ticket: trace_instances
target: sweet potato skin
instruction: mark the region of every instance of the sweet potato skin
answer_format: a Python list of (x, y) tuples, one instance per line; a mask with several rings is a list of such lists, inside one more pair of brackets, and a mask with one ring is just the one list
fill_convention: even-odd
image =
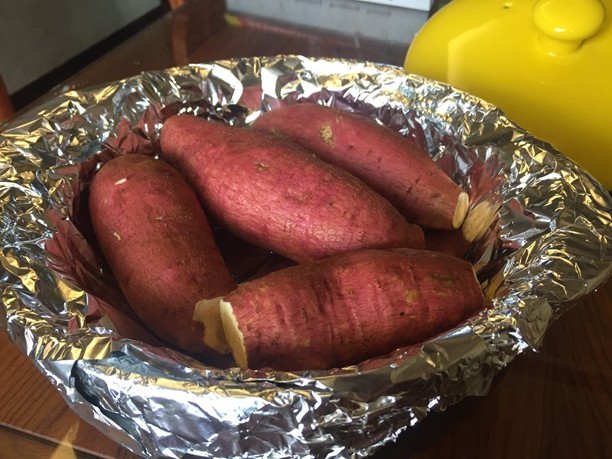
[(90, 216), (98, 243), (129, 303), (146, 326), (160, 337), (190, 352), (199, 353), (209, 351), (203, 342), (203, 327), (192, 320), (195, 304), (199, 300), (224, 294), (234, 288), (234, 282), (215, 243), (207, 218), (194, 192), (175, 169), (159, 160), (141, 154), (130, 154), (117, 157), (104, 164), (94, 177), (90, 186), (89, 201)]
[(359, 248), (424, 247), (424, 235), (419, 226), (408, 223), (390, 203), (354, 177), (341, 169), (317, 159), (314, 155), (298, 146), (266, 133), (239, 128), (186, 115), (166, 119), (161, 131), (161, 147), (163, 158), (180, 170), (198, 194), (205, 208), (232, 232), (245, 240), (269, 249), (299, 263), (320, 259), (338, 253)]
[(308, 103), (299, 103), (283, 106), (264, 113), (252, 124), (254, 128), (274, 132), (285, 136), (316, 153), (319, 157), (346, 170), (362, 180), (398, 208), (408, 220), (426, 227), (444, 229), (454, 229), (460, 226), (467, 210), (468, 195), (442, 171), (423, 149), (401, 134), (366, 117), (334, 108)]
[[(313, 263), (290, 267), (240, 285), (223, 299), (222, 308), (226, 309), (222, 319), (234, 356), (244, 354), (235, 360), (241, 366), (253, 369), (269, 367), (279, 370), (317, 370), (358, 363), (368, 358), (388, 353), (397, 348), (417, 343), (454, 326), (484, 306), (484, 298), (470, 264), (453, 256), (422, 250), (398, 249), (394, 250), (363, 250), (350, 252)], [(237, 326), (244, 347), (242, 352), (231, 338), (237, 334), (232, 326)], [(227, 311), (228, 304), (231, 310), (229, 319)]]

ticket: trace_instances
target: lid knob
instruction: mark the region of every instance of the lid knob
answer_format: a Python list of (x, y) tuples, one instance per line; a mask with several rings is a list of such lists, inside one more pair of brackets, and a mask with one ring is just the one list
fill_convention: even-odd
[(600, 0), (539, 0), (535, 5), (533, 13), (534, 22), (540, 33), (539, 40), (540, 45), (550, 54), (556, 55), (569, 53), (579, 48), (583, 41), (591, 37), (597, 33), (605, 19), (605, 9)]

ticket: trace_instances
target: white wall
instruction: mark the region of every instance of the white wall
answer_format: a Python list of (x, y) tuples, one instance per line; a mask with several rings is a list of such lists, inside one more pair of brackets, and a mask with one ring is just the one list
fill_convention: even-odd
[[(420, 29), (427, 19), (428, 15), (428, 0), (398, 1), (384, 0), (226, 0), (228, 12), (237, 14), (242, 13), (300, 25), (334, 31), (357, 38), (362, 37), (400, 43), (405, 43), (407, 48), (413, 39), (416, 32)], [(419, 8), (407, 7), (408, 3), (419, 6)]]
[(160, 0), (0, 0), (0, 71), (8, 90), (12, 94), (123, 27), (160, 5)]

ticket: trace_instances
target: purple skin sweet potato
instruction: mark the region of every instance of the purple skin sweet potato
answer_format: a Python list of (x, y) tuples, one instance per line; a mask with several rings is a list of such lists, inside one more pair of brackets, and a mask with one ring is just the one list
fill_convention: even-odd
[(187, 115), (173, 116), (164, 122), (161, 132), (161, 147), (163, 158), (179, 170), (196, 191), (205, 209), (237, 236), (247, 241), (269, 249), (299, 263), (311, 261), (357, 248), (424, 247), (423, 230), (417, 225), (408, 223), (389, 202), (344, 170), (318, 159), (311, 153), (292, 143), (267, 133), (232, 126)]
[(243, 284), (220, 300), (199, 302), (197, 308), (219, 309), (226, 337), (236, 362), (241, 368), (288, 370), (316, 370), (356, 364), (366, 359), (388, 353), (398, 348), (418, 343), (457, 325), (484, 307), (484, 298), (470, 263), (448, 255), (424, 250), (398, 249), (394, 250), (361, 250), (346, 253), (313, 263), (293, 266)]
[(408, 220), (424, 227), (443, 229), (454, 229), (459, 228), (468, 210), (468, 195), (442, 171), (424, 150), (397, 132), (366, 117), (346, 112), (342, 110), (309, 103), (301, 103), (284, 106), (264, 113), (252, 124), (254, 128), (273, 132), (283, 135), (316, 153), (322, 159), (343, 168), (362, 180), (396, 206)]
[[(130, 305), (145, 325), (158, 336), (185, 350), (195, 353), (211, 351), (204, 343), (205, 333), (201, 323), (193, 320), (195, 304), (201, 299), (225, 294), (234, 288), (234, 282), (216, 245), (205, 214), (194, 192), (178, 172), (168, 164), (145, 155), (131, 154), (114, 158), (103, 165), (92, 180), (89, 198), (90, 215), (97, 241)], [(215, 334), (221, 331), (213, 326), (205, 334)]]

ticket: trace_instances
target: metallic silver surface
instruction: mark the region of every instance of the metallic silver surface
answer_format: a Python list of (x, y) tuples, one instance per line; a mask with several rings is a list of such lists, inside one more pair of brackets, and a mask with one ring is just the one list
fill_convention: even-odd
[[(458, 90), (384, 65), (292, 56), (229, 60), (147, 73), (119, 82), (66, 93), (9, 122), (0, 135), (1, 271), (2, 306), (0, 322), (11, 338), (56, 386), (72, 409), (89, 422), (136, 453), (146, 457), (181, 457), (188, 453), (196, 457), (326, 458), (367, 456), (433, 411), (440, 410), (470, 395), (486, 395), (494, 375), (522, 352), (539, 347), (550, 324), (581, 297), (603, 283), (612, 273), (612, 199), (606, 190), (572, 161), (519, 128), (494, 107)], [(446, 171), (471, 194), (472, 203), (498, 218), (476, 241), (468, 254), (491, 301), (489, 308), (460, 326), (422, 344), (341, 369), (301, 373), (250, 371), (210, 364), (160, 345), (135, 321), (114, 306), (121, 296), (100, 263), (86, 236), (81, 197), (94, 164), (92, 159), (106, 140), (116, 148), (134, 149), (139, 136), (121, 134), (126, 124), (135, 125), (152, 113), (185, 111), (223, 118), (234, 124), (250, 123), (261, 111), (295, 100), (308, 100), (364, 113), (422, 143)], [(154, 138), (159, 125), (154, 116), (140, 125), (142, 137)]]

